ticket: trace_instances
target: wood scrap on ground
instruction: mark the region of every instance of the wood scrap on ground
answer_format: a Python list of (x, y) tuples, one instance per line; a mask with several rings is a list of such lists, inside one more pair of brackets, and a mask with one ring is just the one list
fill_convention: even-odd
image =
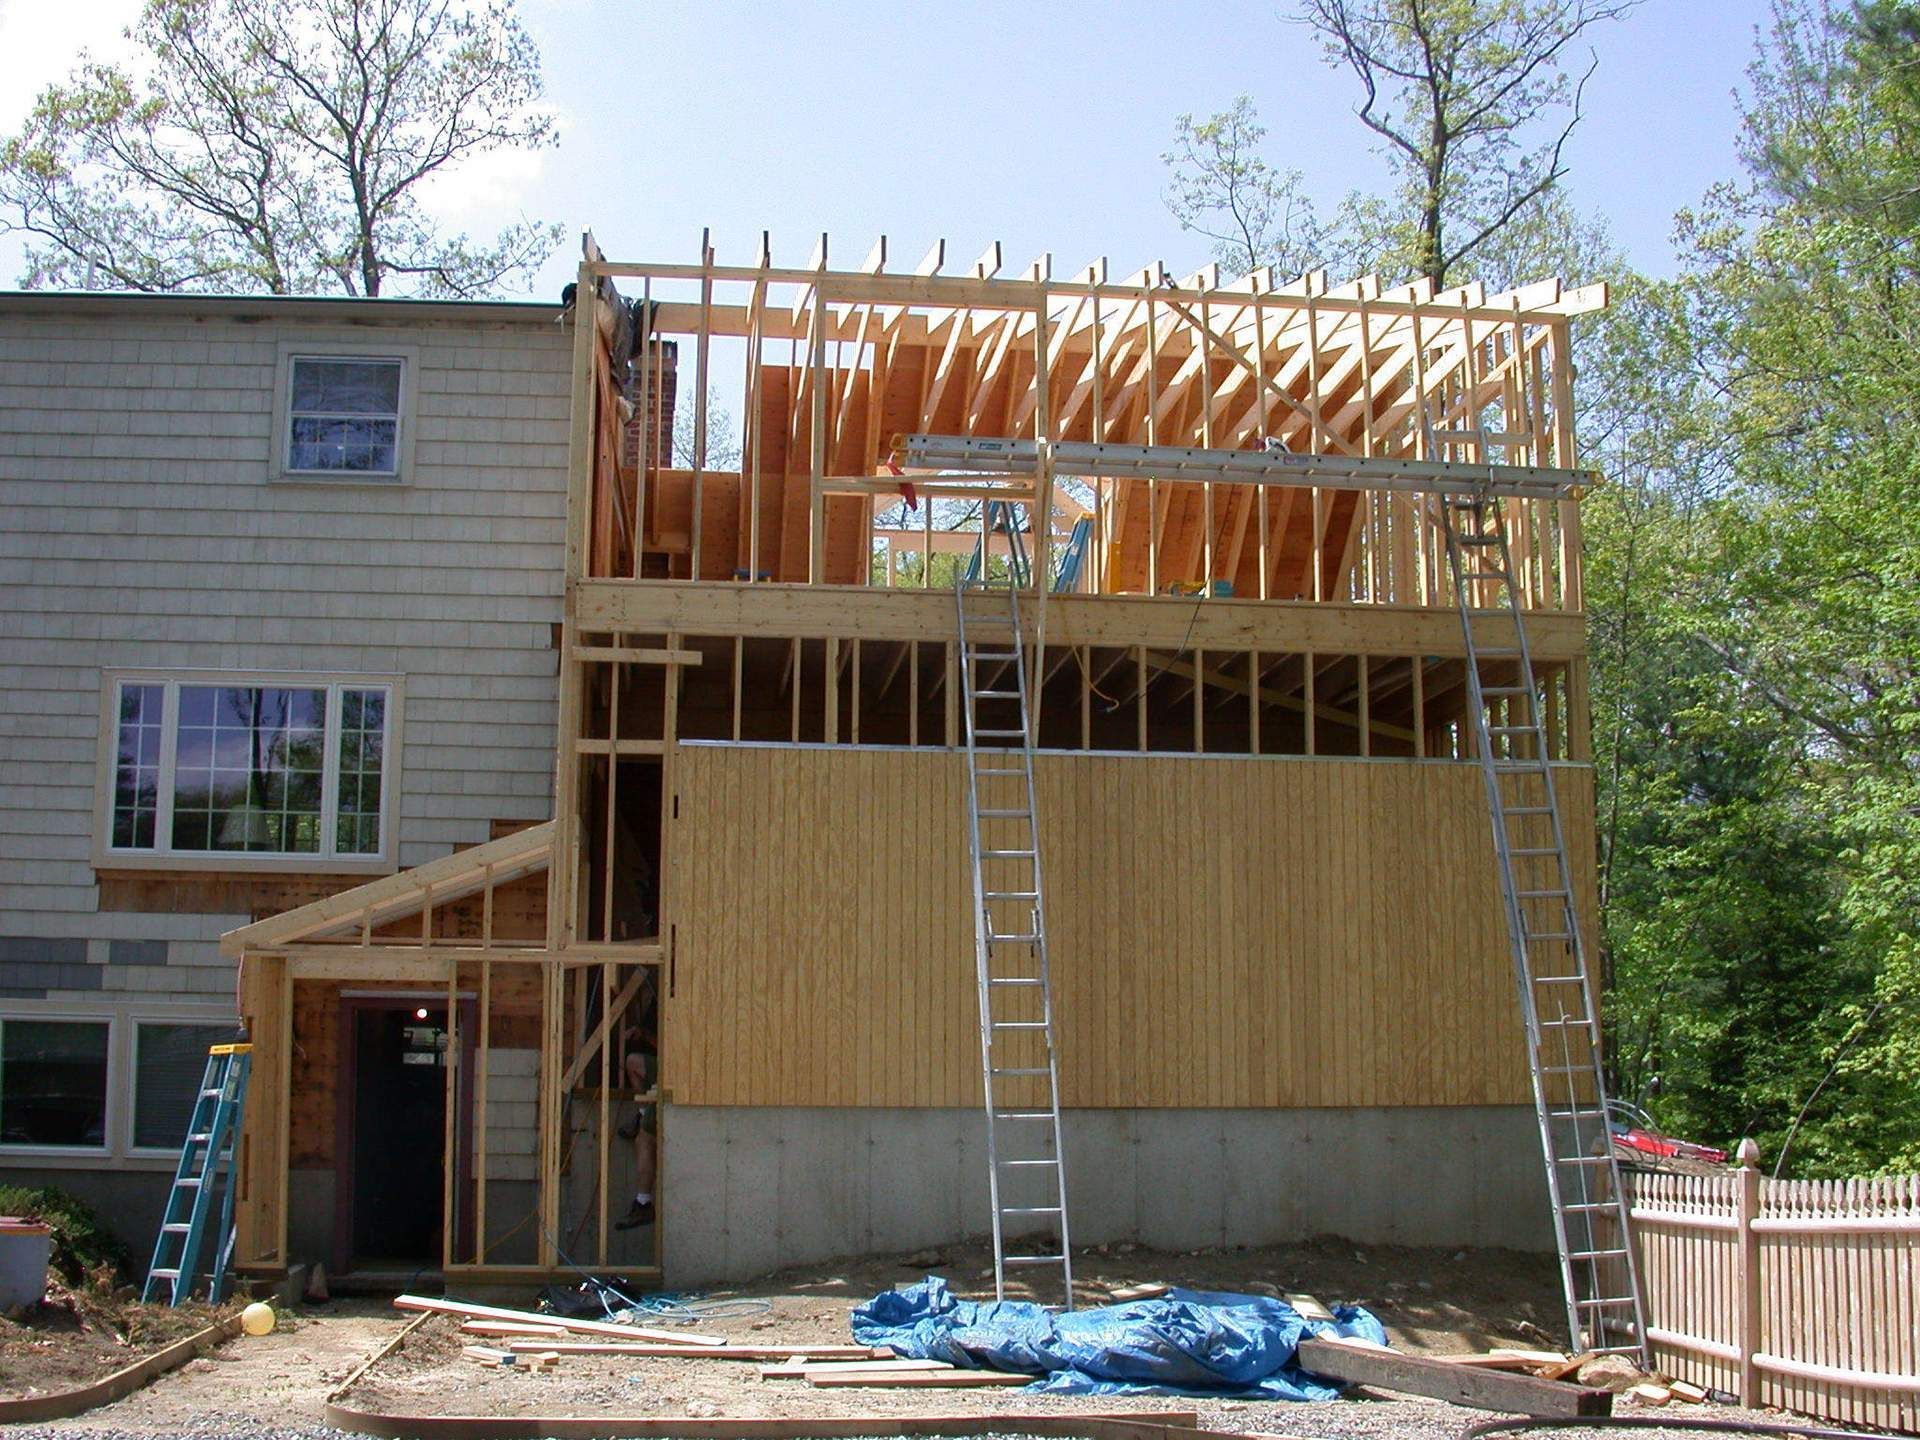
[(777, 1365), (763, 1366), (757, 1371), (762, 1379), (813, 1378), (817, 1376), (850, 1374), (882, 1376), (910, 1372), (950, 1371), (956, 1368), (947, 1362), (927, 1359), (903, 1359), (827, 1362), (812, 1362), (802, 1359), (792, 1359)]
[(549, 1371), (557, 1367), (560, 1357), (557, 1352), (543, 1351), (523, 1353), (480, 1345), (469, 1345), (462, 1348), (463, 1357), (493, 1368), (509, 1368), (535, 1372)]
[(1363, 1342), (1325, 1337), (1302, 1339), (1296, 1355), (1301, 1366), (1314, 1376), (1351, 1385), (1365, 1385), (1436, 1398), (1467, 1407), (1547, 1418), (1569, 1418), (1611, 1414), (1612, 1393), (1542, 1379), (1530, 1374), (1480, 1368), (1390, 1350)]
[(1035, 1376), (992, 1371), (953, 1369), (933, 1372), (879, 1373), (870, 1372), (811, 1376), (808, 1383), (815, 1388), (847, 1387), (904, 1388), (959, 1388), (1025, 1385), (1033, 1383)]
[(393, 1304), (398, 1309), (446, 1314), (459, 1318), (522, 1323), (574, 1332), (693, 1346), (717, 1346), (726, 1344), (724, 1337), (581, 1319), (474, 1304), (453, 1300), (404, 1294), (394, 1298)]
[(745, 1361), (780, 1361), (796, 1359), (822, 1361), (885, 1361), (897, 1358), (890, 1349), (850, 1344), (789, 1344), (693, 1346), (589, 1340), (547, 1340), (535, 1338), (518, 1338), (505, 1341), (506, 1347), (515, 1350), (551, 1350), (561, 1354), (621, 1356), (639, 1358), (679, 1358)]

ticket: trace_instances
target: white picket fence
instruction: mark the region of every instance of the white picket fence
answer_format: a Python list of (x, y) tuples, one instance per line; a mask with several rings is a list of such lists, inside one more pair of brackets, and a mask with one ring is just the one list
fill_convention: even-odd
[(1739, 1395), (1743, 1404), (1781, 1407), (1832, 1420), (1920, 1433), (1920, 1176), (1838, 1181), (1776, 1181), (1763, 1177), (1749, 1141), (1738, 1168), (1709, 1176), (1626, 1171), (1624, 1177), (1648, 1310), (1649, 1334), (1657, 1366), (1677, 1378)]

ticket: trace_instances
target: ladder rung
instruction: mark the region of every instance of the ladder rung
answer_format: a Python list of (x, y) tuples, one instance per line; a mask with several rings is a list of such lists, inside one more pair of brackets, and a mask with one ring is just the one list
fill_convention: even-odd
[(1611, 1155), (1600, 1156), (1554, 1156), (1554, 1163), (1564, 1165), (1597, 1166), (1605, 1166), (1614, 1163)]
[(1525, 848), (1513, 848), (1508, 851), (1509, 855), (1513, 857), (1538, 857), (1552, 855), (1558, 855), (1561, 851), (1556, 847), (1529, 847)]
[[(1575, 974), (1563, 976), (1538, 976), (1532, 977), (1532, 983), (1540, 985), (1553, 984), (1584, 984), (1585, 974)], [(1570, 937), (1562, 936), (1537, 936), (1529, 938), (1544, 939), (1564, 939)]]
[(1502, 806), (1502, 815), (1508, 817), (1519, 815), (1544, 815), (1553, 813), (1553, 807), (1547, 806)]
[(1044, 983), (1041, 979), (1034, 977), (989, 977), (988, 985), (1025, 986), (1037, 986)]
[(974, 774), (979, 775), (1024, 775), (1027, 767), (1021, 766), (1009, 767), (985, 766), (976, 764)]
[(1041, 937), (1036, 934), (988, 934), (987, 939), (990, 944), (1023, 944), (1030, 945), (1040, 943)]
[(178, 1177), (175, 1182), (176, 1186), (199, 1187), (203, 1182), (202, 1177)]
[(1481, 686), (1481, 695), (1531, 695), (1535, 692), (1529, 687), (1520, 686)]
[(1604, 1297), (1575, 1301), (1575, 1307), (1583, 1309), (1596, 1309), (1617, 1306), (1633, 1307), (1636, 1303), (1633, 1296), (1622, 1296), (1618, 1297)]
[[(1541, 1073), (1566, 1075), (1583, 1074), (1592, 1074), (1595, 1068), (1592, 1064), (1586, 1065), (1556, 1066), (1541, 1066)], [(1598, 1116), (1602, 1112), (1594, 1111), (1571, 1111), (1567, 1112), (1548, 1112), (1551, 1118), (1582, 1118), (1588, 1116)]]
[(1495, 756), (1488, 762), (1496, 772), (1513, 774), (1522, 773), (1538, 773), (1546, 771), (1549, 767), (1544, 760), (1525, 757)]
[(990, 1023), (990, 1028), (998, 1030), (1046, 1030), (1051, 1022), (1043, 1021), (994, 1021)]
[(150, 1278), (157, 1277), (175, 1279), (181, 1274), (178, 1268), (151, 1268), (148, 1273)]
[(970, 651), (969, 659), (976, 662), (1004, 662), (1014, 660), (1018, 658), (1017, 652), (996, 652)]
[(1005, 738), (1025, 735), (1025, 728), (1004, 729), (1000, 728), (976, 728), (973, 733), (977, 737)]
[(1016, 1111), (1012, 1112), (995, 1112), (993, 1118), (997, 1120), (1015, 1121), (1052, 1120), (1055, 1115), (1050, 1111)]
[(972, 692), (976, 699), (1016, 699), (1021, 698), (1022, 692), (1018, 690), (977, 689)]
[(1569, 892), (1563, 888), (1552, 888), (1554, 889), (1531, 890), (1521, 890), (1515, 891), (1516, 897), (1522, 899), (1533, 899), (1568, 896)]
[(1036, 891), (1013, 891), (1007, 892), (983, 891), (983, 897), (988, 900), (1020, 899), (1029, 900), (1036, 900), (1040, 897)]
[(1036, 852), (1031, 849), (984, 849), (980, 853), (982, 859), (1000, 859), (1035, 858)]
[(1588, 1027), (1591, 1023), (1590, 1018), (1580, 1017), (1568, 1017), (1566, 1018), (1538, 1021), (1540, 1029), (1557, 1028)]
[(990, 809), (982, 809), (977, 812), (981, 818), (994, 818), (998, 819), (1013, 818), (1027, 818), (1031, 817), (1031, 811), (1023, 808), (1019, 809)]
[[(998, 1075), (1027, 1076), (1039, 1076), (1051, 1073), (1049, 1067), (993, 1067), (991, 1073)], [(1021, 1163), (1019, 1162), (1004, 1162), (1008, 1163)]]
[(1048, 1158), (1038, 1159), (1003, 1159), (996, 1162), (1001, 1166), (1008, 1168), (1027, 1168), (1053, 1166), (1057, 1167), (1059, 1163), (1057, 1159)]
[(1570, 1252), (1567, 1257), (1568, 1260), (1592, 1260), (1606, 1258), (1623, 1257), (1629, 1253), (1625, 1248), (1608, 1249)]
[(1063, 1265), (1064, 1257), (1057, 1255), (1008, 1255), (1003, 1257), (1002, 1265), (1032, 1266), (1039, 1265)]
[(167, 1223), (162, 1226), (163, 1233), (172, 1234), (185, 1234), (190, 1232), (191, 1226), (186, 1223)]

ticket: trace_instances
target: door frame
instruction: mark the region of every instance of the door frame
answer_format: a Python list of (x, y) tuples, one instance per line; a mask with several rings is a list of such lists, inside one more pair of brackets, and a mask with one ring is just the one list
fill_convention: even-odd
[[(446, 991), (342, 992), (336, 1016), (339, 1058), (336, 1075), (332, 1265), (335, 1274), (352, 1274), (357, 1090), (357, 1023), (364, 1012), (449, 1008)], [(456, 996), (457, 1014), (446, 1017), (456, 1027), (458, 1046), (453, 1065), (446, 1067), (447, 1104), (455, 1107), (455, 1177), (453, 1191), (456, 1206), (458, 1254), (470, 1247), (473, 1218), (471, 1204), (460, 1205), (461, 1198), (471, 1192), (474, 1155), (472, 1088), (476, 1050), (477, 1000), (470, 992), (462, 991)], [(444, 1266), (446, 1222), (443, 1212), (441, 1252), (431, 1264), (436, 1271)]]

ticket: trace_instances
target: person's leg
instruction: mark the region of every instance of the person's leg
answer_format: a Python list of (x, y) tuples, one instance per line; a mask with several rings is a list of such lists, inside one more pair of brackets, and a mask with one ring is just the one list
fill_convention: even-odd
[(626, 1230), (651, 1223), (653, 1218), (653, 1190), (657, 1162), (654, 1111), (652, 1104), (642, 1104), (636, 1114), (634, 1139), (635, 1155), (635, 1195), (628, 1214), (614, 1226), (617, 1230)]

